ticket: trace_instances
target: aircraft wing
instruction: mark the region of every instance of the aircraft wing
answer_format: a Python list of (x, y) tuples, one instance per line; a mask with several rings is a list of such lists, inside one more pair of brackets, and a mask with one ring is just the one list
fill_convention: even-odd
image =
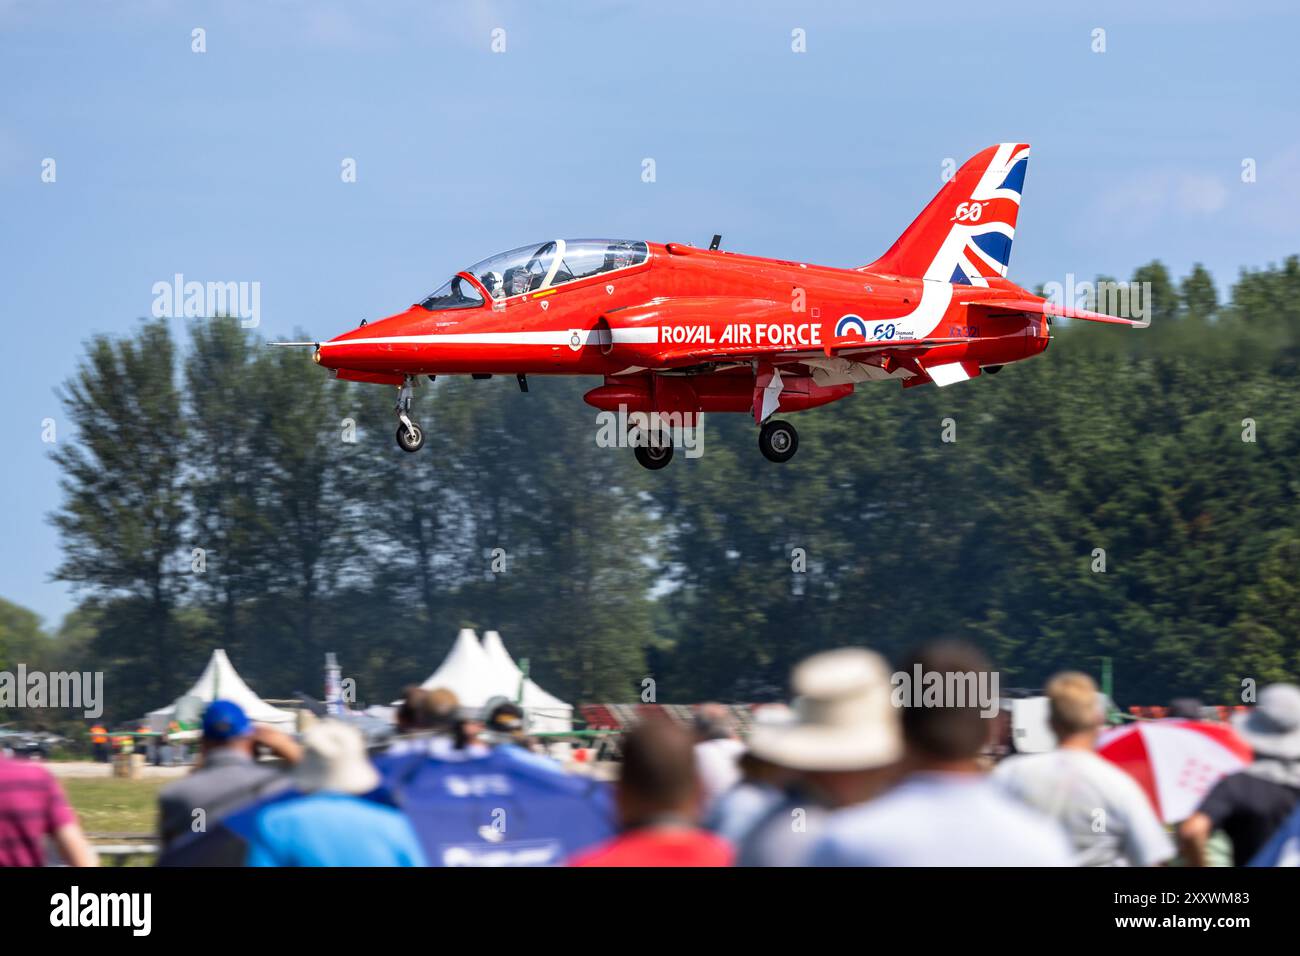
[(1048, 316), (1138, 327), (1149, 327), (1149, 321), (1135, 320), (1084, 310), (1064, 307), (1042, 299), (1019, 299), (976, 300), (965, 305), (969, 309), (982, 309), (998, 311), (1025, 312)]
[(827, 344), (823, 353), (828, 356), (849, 356), (893, 351), (897, 352), (917, 350), (925, 350), (941, 346), (968, 343), (975, 340), (969, 337), (934, 337), (922, 339), (900, 339), (880, 341), (865, 341), (859, 337), (844, 337)]
[(972, 342), (971, 338), (944, 338), (864, 342), (860, 337), (812, 348), (794, 349), (784, 346), (747, 347), (734, 351), (722, 351), (714, 349), (698, 349), (685, 354), (686, 364), (696, 364), (702, 362), (747, 362), (755, 358), (772, 365), (796, 364), (807, 360), (838, 356), (842, 357), (889, 352), (918, 352), (941, 346)]

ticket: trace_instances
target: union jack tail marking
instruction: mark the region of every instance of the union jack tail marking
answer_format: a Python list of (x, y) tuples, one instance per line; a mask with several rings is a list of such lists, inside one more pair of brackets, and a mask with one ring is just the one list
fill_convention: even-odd
[(1006, 277), (1030, 149), (1027, 143), (1003, 143), (985, 149), (965, 163), (947, 183), (882, 258), (862, 268), (866, 271), (959, 284), (987, 286), (989, 277)]

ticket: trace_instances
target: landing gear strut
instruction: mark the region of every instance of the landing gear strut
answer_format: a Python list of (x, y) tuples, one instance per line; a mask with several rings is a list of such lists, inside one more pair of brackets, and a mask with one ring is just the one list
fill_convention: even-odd
[(759, 437), (759, 449), (769, 461), (780, 463), (790, 460), (798, 450), (798, 435), (794, 427), (785, 420), (771, 420), (761, 426)]
[(409, 417), (414, 381), (414, 376), (407, 376), (405, 382), (400, 388), (395, 411), (400, 422), (396, 434), (397, 443), (405, 452), (412, 453), (420, 450), (424, 444), (425, 438), (422, 428)]

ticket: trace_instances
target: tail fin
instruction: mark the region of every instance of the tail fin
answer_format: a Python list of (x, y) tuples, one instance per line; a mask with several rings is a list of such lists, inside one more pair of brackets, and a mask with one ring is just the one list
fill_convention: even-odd
[(879, 260), (865, 267), (863, 271), (987, 287), (989, 277), (1006, 276), (1030, 148), (1028, 144), (1002, 143), (985, 149), (964, 164), (892, 246)]

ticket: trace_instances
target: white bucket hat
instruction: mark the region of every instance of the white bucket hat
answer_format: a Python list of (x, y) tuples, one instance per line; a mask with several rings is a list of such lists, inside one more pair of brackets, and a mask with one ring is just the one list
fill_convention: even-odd
[(364, 737), (358, 729), (338, 720), (323, 720), (304, 731), (303, 737), (303, 757), (291, 773), (298, 788), (306, 792), (328, 791), (356, 795), (364, 794), (376, 788), (382, 780), (368, 758)]
[(902, 755), (898, 710), (892, 705), (889, 672), (881, 656), (860, 648), (844, 648), (814, 655), (797, 665), (792, 676), (796, 721), (784, 726), (759, 724), (752, 730), (748, 749), (760, 759), (795, 770), (842, 771), (869, 769), (893, 763)]
[(1300, 688), (1292, 684), (1280, 683), (1265, 687), (1260, 693), (1256, 707), (1234, 718), (1234, 725), (1240, 735), (1258, 755), (1286, 760), (1300, 759)]

